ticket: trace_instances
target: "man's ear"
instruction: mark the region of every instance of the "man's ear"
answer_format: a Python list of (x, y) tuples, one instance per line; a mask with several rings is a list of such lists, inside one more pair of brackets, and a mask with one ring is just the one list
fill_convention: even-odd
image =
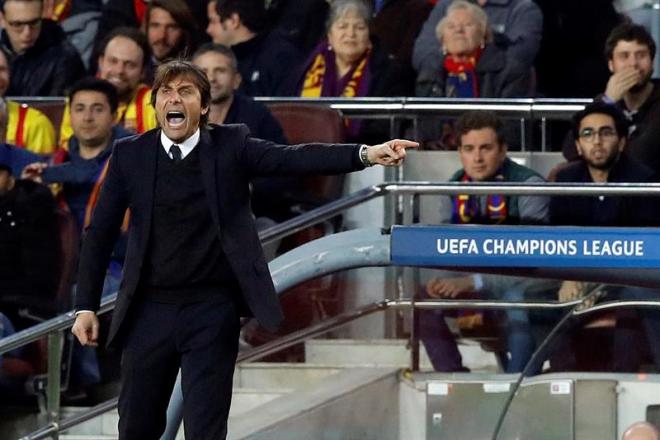
[(614, 73), (613, 63), (611, 59), (609, 59), (608, 62), (608, 68), (610, 72), (610, 73)]
[(4, 14), (1, 9), (0, 12), (0, 26), (5, 29), (7, 28), (7, 25)]
[(575, 144), (576, 150), (579, 156), (583, 156), (583, 155), (580, 144), (579, 143), (576, 139), (575, 142)]
[(206, 115), (209, 111), (209, 106), (208, 106), (201, 108), (201, 115)]
[(234, 12), (230, 14), (230, 16), (224, 21), (228, 22), (228, 27), (232, 28), (230, 29), (235, 29), (239, 28), (242, 24), (242, 22), (239, 14), (235, 12)]
[(242, 82), (242, 78), (241, 74), (237, 71), (234, 76), (233, 84), (232, 86), (234, 91), (238, 89), (240, 86)]

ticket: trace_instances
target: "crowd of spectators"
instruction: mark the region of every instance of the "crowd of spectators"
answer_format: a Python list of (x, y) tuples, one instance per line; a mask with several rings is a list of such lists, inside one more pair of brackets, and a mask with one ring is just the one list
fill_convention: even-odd
[[(285, 144), (283, 129), (265, 106), (252, 99), (256, 96), (327, 97), (411, 96), (458, 98), (592, 97), (598, 103), (577, 119), (564, 145), (564, 156), (573, 163), (556, 176), (560, 181), (651, 182), (660, 170), (660, 86), (652, 79), (656, 45), (648, 29), (632, 22), (647, 23), (646, 10), (633, 10), (628, 17), (625, 2), (556, 2), (552, 0), (217, 0), (85, 1), (0, 0), (0, 135), (0, 219), (8, 212), (23, 215), (21, 240), (35, 236), (33, 230), (58, 208), (72, 214), (81, 233), (88, 220), (102, 183), (113, 140), (157, 128), (150, 86), (156, 66), (169, 58), (189, 58), (206, 73), (211, 84), (210, 123), (246, 123), (254, 136)], [(537, 197), (506, 198), (494, 195), (481, 197), (456, 196), (447, 217), (452, 223), (567, 224), (652, 225), (659, 219), (647, 204), (630, 208), (624, 199), (585, 199), (569, 208), (556, 208), (567, 201)], [(456, 148), (463, 164), (452, 180), (542, 182), (544, 177), (507, 159), (506, 131), (492, 115), (470, 114), (457, 123), (435, 120), (424, 136), (450, 139), (437, 143), (443, 148)], [(55, 289), (51, 276), (33, 262), (56, 257), (30, 257), (31, 252), (54, 252), (55, 243), (0, 263), (3, 277), (23, 275), (11, 293), (4, 277), (0, 288), (1, 335), (13, 329), (7, 319), (15, 316), (7, 298), (37, 298)], [(430, 297), (456, 296), (471, 292), (507, 299), (521, 298), (539, 286), (518, 278), (452, 277), (429, 280), (425, 294)], [(425, 338), (436, 369), (459, 372), (463, 367), (452, 337), (441, 316), (436, 314), (422, 323), (433, 337)], [(524, 313), (508, 313), (509, 371), (519, 371), (533, 350), (529, 317)], [(67, 97), (59, 127), (38, 109), (20, 103), (19, 97)], [(347, 139), (364, 142), (388, 132), (379, 123), (346, 122)], [(23, 245), (4, 221), (0, 227), (0, 256), (19, 255)], [(568, 282), (554, 287), (565, 299), (586, 292), (586, 286)], [(657, 343), (655, 317), (649, 312), (643, 317), (654, 356)], [(116, 265), (108, 271), (108, 292), (117, 284), (121, 267), (121, 246), (117, 247)], [(288, 180), (253, 183), (255, 192), (296, 185)], [(37, 199), (44, 212), (14, 207)], [(646, 293), (624, 289), (611, 294), (627, 298)], [(46, 281), (29, 289), (20, 283)], [(586, 26), (583, 16), (593, 17)]]

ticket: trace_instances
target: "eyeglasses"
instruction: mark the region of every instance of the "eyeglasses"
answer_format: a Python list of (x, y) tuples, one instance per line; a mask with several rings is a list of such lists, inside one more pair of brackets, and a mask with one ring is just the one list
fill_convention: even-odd
[(22, 31), (26, 27), (30, 29), (30, 30), (34, 30), (40, 26), (42, 22), (42, 18), (37, 18), (32, 20), (26, 21), (7, 21), (7, 25), (14, 30), (18, 31)]
[(588, 142), (592, 142), (595, 140), (595, 136), (598, 135), (601, 140), (608, 140), (613, 138), (617, 136), (616, 128), (606, 126), (596, 130), (593, 128), (588, 127), (583, 129), (579, 134), (579, 138), (584, 141)]

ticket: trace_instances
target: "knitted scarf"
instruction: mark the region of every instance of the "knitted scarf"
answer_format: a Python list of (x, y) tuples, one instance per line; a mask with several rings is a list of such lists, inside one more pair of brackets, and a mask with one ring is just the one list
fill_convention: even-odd
[(444, 61), (444, 68), (447, 74), (445, 89), (447, 97), (468, 98), (479, 97), (478, 83), (476, 72), (476, 68), (482, 49), (480, 48), (466, 61), (458, 61), (450, 54), (446, 55)]
[(303, 97), (344, 97), (367, 96), (370, 80), (369, 58), (370, 54), (370, 49), (359, 59), (343, 77), (337, 79), (337, 72), (334, 51), (328, 47), (327, 42), (323, 42), (317, 48), (312, 55), (305, 74), (300, 94)]
[[(467, 224), (471, 223), (486, 224), (498, 224), (506, 221), (508, 213), (506, 197), (501, 195), (487, 195), (487, 211), (484, 216), (480, 211), (479, 200), (479, 196), (459, 195), (453, 198), (452, 223), (459, 224)], [(504, 181), (503, 169), (499, 169), (493, 180), (496, 181)], [(466, 173), (461, 179), (462, 182), (471, 182), (472, 180)]]

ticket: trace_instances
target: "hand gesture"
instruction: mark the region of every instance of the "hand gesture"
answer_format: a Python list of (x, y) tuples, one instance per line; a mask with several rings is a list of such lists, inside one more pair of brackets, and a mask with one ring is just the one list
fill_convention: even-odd
[(623, 98), (624, 94), (628, 92), (632, 87), (640, 81), (641, 76), (638, 70), (632, 67), (613, 74), (608, 81), (606, 88), (605, 95), (614, 101), (618, 101)]
[(467, 293), (474, 292), (475, 287), (471, 276), (463, 276), (462, 277), (446, 278), (434, 278), (427, 283), (426, 289), (429, 296), (433, 298), (455, 298), (462, 294)]
[(71, 331), (83, 346), (90, 346), (94, 347), (98, 346), (99, 321), (95, 313), (90, 311), (83, 311), (78, 314)]
[(419, 147), (419, 143), (407, 140), (394, 139), (378, 145), (367, 147), (367, 159), (373, 164), (379, 164), (385, 166), (397, 166), (401, 164), (405, 157), (407, 148), (415, 148)]
[(48, 164), (40, 162), (36, 162), (26, 166), (22, 171), (21, 176), (22, 179), (27, 179), (32, 180), (39, 183), (43, 183), (42, 175), (44, 169), (48, 167)]

